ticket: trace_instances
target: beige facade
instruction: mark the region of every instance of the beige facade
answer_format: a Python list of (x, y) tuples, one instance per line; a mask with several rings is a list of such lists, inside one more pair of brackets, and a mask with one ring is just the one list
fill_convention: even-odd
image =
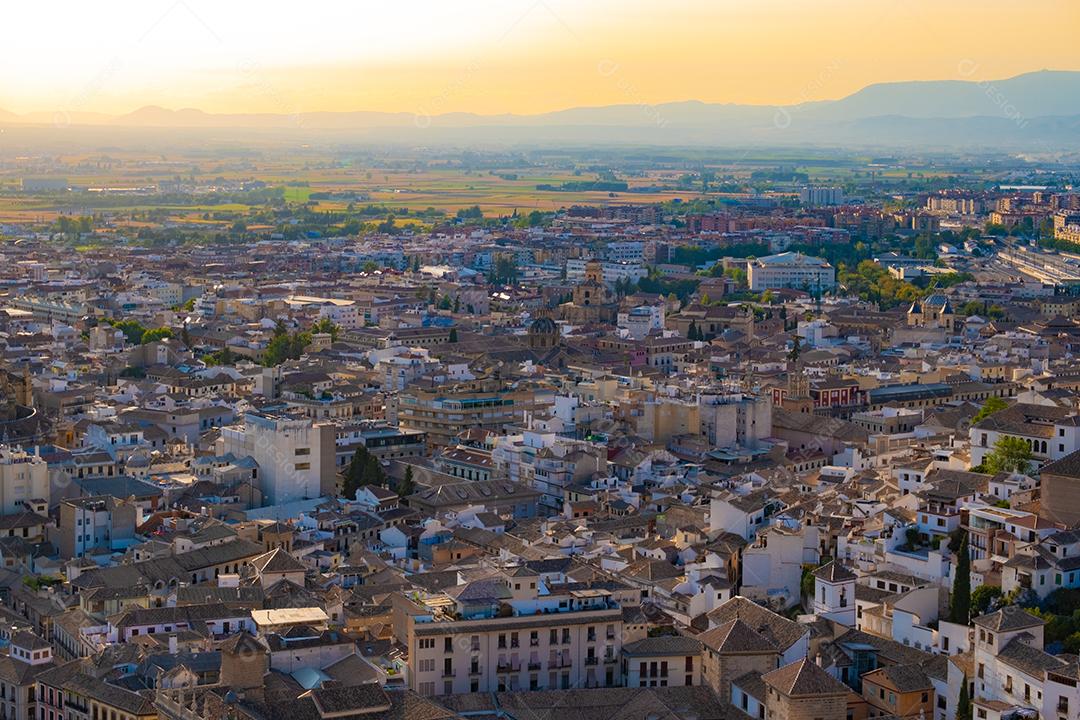
[(47, 462), (39, 456), (6, 445), (0, 447), (0, 514), (14, 514), (28, 509), (24, 504), (32, 499), (49, 500), (50, 492)]
[(512, 389), (497, 380), (478, 380), (449, 387), (437, 388), (433, 390), (407, 389), (398, 396), (396, 405), (397, 421), (401, 427), (427, 433), (429, 445), (434, 448), (452, 446), (459, 434), (468, 429), (483, 429), (503, 432), (507, 426), (522, 422), (525, 412), (536, 409), (544, 403), (533, 391)]
[(410, 623), (409, 642), (410, 688), (424, 696), (454, 693), (564, 689), (614, 686), (619, 684), (619, 657), (622, 633), (622, 610), (597, 610), (455, 622)]

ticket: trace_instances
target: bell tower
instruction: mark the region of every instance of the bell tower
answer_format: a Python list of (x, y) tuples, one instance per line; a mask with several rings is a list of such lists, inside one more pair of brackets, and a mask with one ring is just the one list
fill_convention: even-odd
[(787, 374), (788, 387), (783, 397), (782, 406), (786, 409), (795, 412), (809, 414), (813, 413), (813, 400), (810, 395), (809, 384), (801, 358), (801, 338), (796, 334), (793, 339), (793, 345), (789, 355)]

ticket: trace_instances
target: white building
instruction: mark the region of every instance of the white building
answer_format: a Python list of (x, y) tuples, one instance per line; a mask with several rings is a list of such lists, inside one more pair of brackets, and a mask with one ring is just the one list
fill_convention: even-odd
[(320, 318), (327, 318), (340, 328), (347, 330), (356, 329), (364, 326), (364, 322), (357, 304), (352, 300), (294, 295), (287, 298), (285, 302), (290, 308), (299, 309), (314, 305), (318, 307)]
[(661, 304), (653, 306), (645, 305), (633, 308), (628, 311), (619, 311), (617, 318), (617, 325), (619, 329), (626, 330), (628, 335), (635, 340), (640, 340), (653, 331), (661, 331), (664, 327), (665, 315), (664, 306)]
[(839, 205), (844, 203), (844, 193), (842, 188), (838, 187), (815, 187), (811, 186), (802, 188), (800, 192), (800, 201), (803, 205), (810, 206), (818, 206)]
[(644, 241), (616, 241), (608, 243), (605, 249), (605, 256), (609, 261), (623, 263), (641, 263), (644, 258)]
[[(639, 262), (601, 262), (602, 276), (605, 283), (612, 286), (619, 280), (635, 282), (647, 276), (647, 269)], [(592, 260), (579, 258), (567, 259), (566, 270), (567, 280), (573, 282), (579, 282), (585, 279), (586, 264)]]
[(765, 290), (786, 288), (816, 292), (833, 288), (835, 284), (835, 269), (827, 261), (798, 253), (788, 252), (759, 258), (748, 263), (748, 280), (751, 291), (761, 292)]
[(971, 427), (969, 433), (971, 463), (973, 467), (982, 464), (986, 456), (993, 452), (996, 443), (1003, 437), (1021, 438), (1031, 448), (1032, 466), (1039, 467), (1048, 462), (1058, 460), (1080, 449), (1080, 419), (1070, 410), (1053, 406), (1023, 403), (1015, 403), (1006, 409), (993, 413)]
[(310, 418), (282, 414), (278, 415), (250, 412), (244, 415), (243, 425), (223, 427), (217, 443), (217, 455), (230, 453), (239, 458), (250, 457), (258, 463), (257, 483), (268, 506), (300, 500), (320, 497), (333, 489), (335, 484), (335, 427), (330, 424), (316, 424)]

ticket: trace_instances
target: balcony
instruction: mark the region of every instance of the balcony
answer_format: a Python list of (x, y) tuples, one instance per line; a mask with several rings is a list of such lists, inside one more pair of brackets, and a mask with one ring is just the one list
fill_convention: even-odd
[(528, 662), (528, 670), (533, 671), (537, 671), (542, 668), (542, 664), (538, 661)]
[(598, 664), (598, 658), (594, 656), (585, 658), (584, 662), (586, 666), (594, 666)]

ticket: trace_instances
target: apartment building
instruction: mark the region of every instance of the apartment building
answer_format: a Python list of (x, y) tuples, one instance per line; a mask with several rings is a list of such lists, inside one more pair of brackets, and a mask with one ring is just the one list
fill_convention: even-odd
[(48, 467), (46, 461), (38, 455), (26, 452), (15, 447), (0, 444), (0, 514), (13, 514), (25, 510), (27, 502), (40, 499), (48, 502), (50, 495), (50, 489)]
[(541, 579), (536, 571), (523, 566), (504, 569), (487, 578), (462, 584), (414, 603), (406, 601), (395, 609), (395, 635), (408, 647), (410, 688), (422, 695), (611, 687), (620, 684), (620, 660), (623, 614), (610, 591), (601, 589), (562, 590), (548, 587), (546, 595), (540, 593)]
[(25, 718), (32, 720), (37, 717), (37, 700), (35, 680), (37, 676), (55, 666), (51, 645), (41, 638), (26, 630), (13, 632), (10, 639), (9, 653), (0, 659), (0, 716), (14, 720)]
[(335, 450), (337, 467), (346, 467), (361, 446), (380, 460), (391, 460), (422, 456), (426, 454), (427, 442), (426, 433), (394, 427), (383, 422), (363, 420), (336, 428)]
[(455, 444), (457, 436), (466, 430), (478, 429), (502, 432), (509, 426), (522, 422), (526, 413), (552, 404), (551, 396), (528, 389), (516, 389), (496, 379), (486, 379), (432, 389), (409, 388), (398, 395), (396, 408), (398, 424), (403, 428), (425, 432), (432, 448), (444, 448)]
[[(603, 282), (609, 285), (613, 285), (618, 281), (636, 282), (647, 275), (647, 270), (640, 261), (620, 260), (599, 263), (602, 274)], [(586, 279), (586, 267), (592, 260), (577, 258), (570, 258), (566, 264), (566, 277), (569, 282), (579, 282)]]
[(110, 552), (115, 549), (122, 549), (132, 542), (136, 528), (143, 520), (142, 512), (135, 502), (118, 499), (110, 495), (67, 499), (59, 504), (57, 529), (59, 551), (66, 557), (82, 557), (92, 551)]
[(698, 639), (680, 635), (670, 635), (644, 638), (623, 645), (622, 674), (626, 687), (661, 687), (692, 686), (701, 684), (701, 664), (702, 644)]

